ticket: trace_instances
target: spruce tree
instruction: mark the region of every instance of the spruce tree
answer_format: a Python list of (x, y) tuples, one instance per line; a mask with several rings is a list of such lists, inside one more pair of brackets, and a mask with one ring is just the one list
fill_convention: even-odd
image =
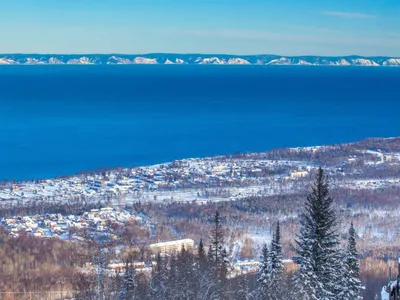
[(339, 247), (339, 237), (337, 233), (337, 222), (336, 213), (333, 207), (333, 200), (329, 192), (329, 184), (327, 178), (324, 174), (323, 170), (319, 168), (317, 174), (316, 179), (307, 198), (300, 222), (300, 232), (296, 241), (297, 246), (296, 250), (301, 262), (300, 268), (295, 277), (294, 293), (301, 293), (301, 299), (318, 299), (323, 300), (336, 299), (337, 294), (341, 288), (340, 283), (343, 267)]
[(335, 286), (333, 286), (333, 290), (335, 294), (335, 299), (339, 300), (354, 300), (352, 299), (354, 298), (350, 297), (348, 280), (348, 270), (346, 262), (346, 254), (344, 250), (339, 248), (337, 257), (336, 262), (335, 264), (338, 266), (336, 270), (337, 278), (335, 282)]
[(271, 259), (271, 276), (274, 277), (279, 277), (281, 276), (283, 272), (282, 253), (280, 226), (279, 222), (278, 221), (276, 228), (275, 234), (271, 244), (271, 249), (270, 253)]
[(318, 290), (324, 288), (318, 278), (314, 269), (315, 263), (313, 259), (312, 250), (312, 244), (310, 240), (305, 237), (301, 243), (301, 249), (297, 250), (297, 252), (300, 257), (300, 267), (298, 271), (294, 276), (294, 284), (292, 292), (292, 299), (313, 300), (318, 300)]
[(268, 295), (268, 287), (269, 267), (269, 260), (270, 256), (269, 255), (268, 247), (265, 243), (263, 246), (262, 253), (262, 260), (259, 267), (258, 275), (257, 279), (259, 286), (259, 291), (258, 293), (261, 299)]
[(347, 293), (347, 299), (358, 300), (362, 299), (361, 295), (361, 291), (363, 287), (359, 278), (360, 276), (360, 269), (359, 262), (357, 258), (358, 252), (357, 254), (356, 241), (356, 233), (352, 222), (349, 231), (348, 243), (346, 251), (346, 271)]
[(220, 215), (218, 211), (217, 210), (214, 216), (214, 224), (213, 228), (211, 232), (211, 238), (209, 252), (209, 258), (214, 262), (215, 266), (220, 267), (223, 263), (223, 256), (222, 252), (223, 250), (224, 236), (221, 223)]
[(208, 248), (207, 255), (205, 250), (203, 240), (201, 239), (197, 248), (196, 265), (195, 274), (193, 275), (194, 285), (191, 287), (195, 289), (195, 294), (192, 299), (199, 299), (197, 300), (206, 299), (212, 299), (217, 293), (217, 281), (214, 270), (211, 267), (212, 258), (211, 247)]
[(203, 241), (201, 238), (197, 249), (197, 254), (199, 267), (201, 267), (205, 266), (207, 258), (206, 253), (204, 247)]
[(284, 269), (282, 261), (282, 248), (280, 238), (281, 234), (280, 233), (280, 226), (278, 221), (276, 228), (273, 239), (271, 245), (271, 249), (269, 255), (269, 270), (267, 276), (267, 283), (269, 286), (270, 296), (269, 294), (269, 299), (279, 299), (282, 297), (283, 275), (283, 269)]
[(259, 274), (257, 279), (259, 283), (259, 295), (261, 299), (281, 299), (282, 295), (283, 275), (282, 250), (280, 239), (281, 236), (280, 231), (280, 226), (278, 221), (272, 240), (270, 251), (268, 251), (267, 245), (263, 245), (263, 255), (259, 270)]
[(214, 223), (213, 227), (211, 231), (211, 238), (210, 245), (208, 253), (208, 257), (209, 261), (210, 271), (214, 276), (216, 282), (215, 285), (216, 286), (215, 293), (218, 299), (227, 299), (227, 266), (228, 264), (226, 250), (223, 245), (224, 243), (224, 235), (221, 223), (220, 215), (217, 210), (214, 216)]

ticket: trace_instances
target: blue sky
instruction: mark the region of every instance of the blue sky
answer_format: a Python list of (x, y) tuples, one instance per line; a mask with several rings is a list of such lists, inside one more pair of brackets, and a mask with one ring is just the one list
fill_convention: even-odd
[(400, 0), (222, 0), (51, 0), (0, 0), (0, 53), (139, 53), (160, 52), (193, 53), (274, 54), (291, 55), (347, 55), (351, 54), (400, 56)]

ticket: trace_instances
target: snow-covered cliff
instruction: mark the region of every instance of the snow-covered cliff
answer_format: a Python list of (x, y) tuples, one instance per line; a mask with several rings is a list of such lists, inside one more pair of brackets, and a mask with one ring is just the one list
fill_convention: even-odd
[(0, 65), (25, 64), (123, 64), (207, 64), (230, 65), (304, 65), (323, 66), (327, 65), (336, 66), (400, 66), (400, 58), (392, 57), (372, 57), (350, 56), (333, 57), (321, 56), (290, 56), (268, 55), (220, 55), (214, 54), (210, 55), (206, 54), (148, 54), (134, 55), (112, 54), (87, 54), (83, 55), (37, 54), (0, 54)]

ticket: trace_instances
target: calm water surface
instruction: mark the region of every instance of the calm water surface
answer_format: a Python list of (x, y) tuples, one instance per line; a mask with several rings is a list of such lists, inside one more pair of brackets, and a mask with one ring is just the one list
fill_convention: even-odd
[(0, 179), (27, 179), (51, 177), (106, 167), (148, 165), (182, 158), (250, 151), (262, 151), (278, 147), (315, 145), (354, 141), (368, 137), (387, 137), (400, 135), (400, 68), (338, 67), (183, 66), (0, 66)]

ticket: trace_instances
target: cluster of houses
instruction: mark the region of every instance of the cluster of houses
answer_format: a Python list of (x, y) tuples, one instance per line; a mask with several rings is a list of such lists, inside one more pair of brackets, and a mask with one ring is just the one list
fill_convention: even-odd
[[(176, 200), (205, 200), (197, 196), (197, 192), (207, 189), (229, 189), (246, 188), (250, 191), (240, 191), (247, 196), (255, 186), (262, 186), (281, 185), (280, 193), (293, 188), (293, 184), (311, 179), (313, 172), (319, 165), (311, 160), (309, 161), (293, 155), (293, 159), (272, 160), (255, 154), (246, 156), (230, 157), (219, 157), (188, 159), (145, 167), (115, 169), (91, 174), (81, 174), (75, 176), (30, 182), (10, 182), (0, 185), (0, 204), (16, 201), (35, 201), (94, 200), (105, 200), (110, 204), (120, 204), (125, 201), (145, 201), (172, 198), (164, 196), (165, 192), (174, 193), (191, 190), (194, 196), (177, 198), (172, 197)], [(351, 175), (354, 170), (360, 172), (359, 165), (369, 167), (400, 164), (400, 153), (383, 153), (379, 151), (366, 150), (362, 151), (357, 150), (338, 164), (336, 162), (324, 167), (328, 172), (331, 178), (337, 176), (340, 180), (339, 184), (344, 186), (348, 184), (356, 188), (373, 188), (377, 186), (372, 182), (367, 183), (346, 181), (347, 175)], [(323, 147), (293, 149), (297, 151), (309, 151), (315, 154)]]
[(64, 239), (71, 239), (69, 238), (80, 239), (77, 235), (70, 236), (71, 229), (83, 229), (87, 228), (90, 232), (96, 232), (107, 233), (116, 239), (116, 237), (113, 233), (112, 225), (119, 224), (121, 225), (127, 222), (135, 220), (141, 221), (141, 216), (134, 215), (127, 211), (116, 208), (103, 208), (99, 209), (93, 209), (89, 212), (85, 212), (81, 215), (71, 215), (65, 216), (61, 214), (50, 214), (30, 216), (17, 216), (10, 218), (6, 218), (0, 219), (0, 225), (3, 225), (9, 234), (13, 236), (18, 236), (22, 231), (37, 237), (58, 237)]
[(215, 188), (238, 186), (247, 186), (261, 184), (265, 177), (269, 177), (278, 170), (286, 170), (286, 179), (296, 179), (307, 176), (311, 168), (301, 162), (243, 159), (238, 160), (232, 159), (206, 158), (204, 159), (189, 159), (146, 167), (112, 170), (95, 174), (88, 174), (56, 179), (31, 182), (9, 183), (0, 186), (0, 201), (15, 200), (34, 200), (57, 201), (69, 199), (110, 199), (133, 198), (140, 199), (143, 194), (156, 191), (175, 191), (183, 189), (192, 189)]

